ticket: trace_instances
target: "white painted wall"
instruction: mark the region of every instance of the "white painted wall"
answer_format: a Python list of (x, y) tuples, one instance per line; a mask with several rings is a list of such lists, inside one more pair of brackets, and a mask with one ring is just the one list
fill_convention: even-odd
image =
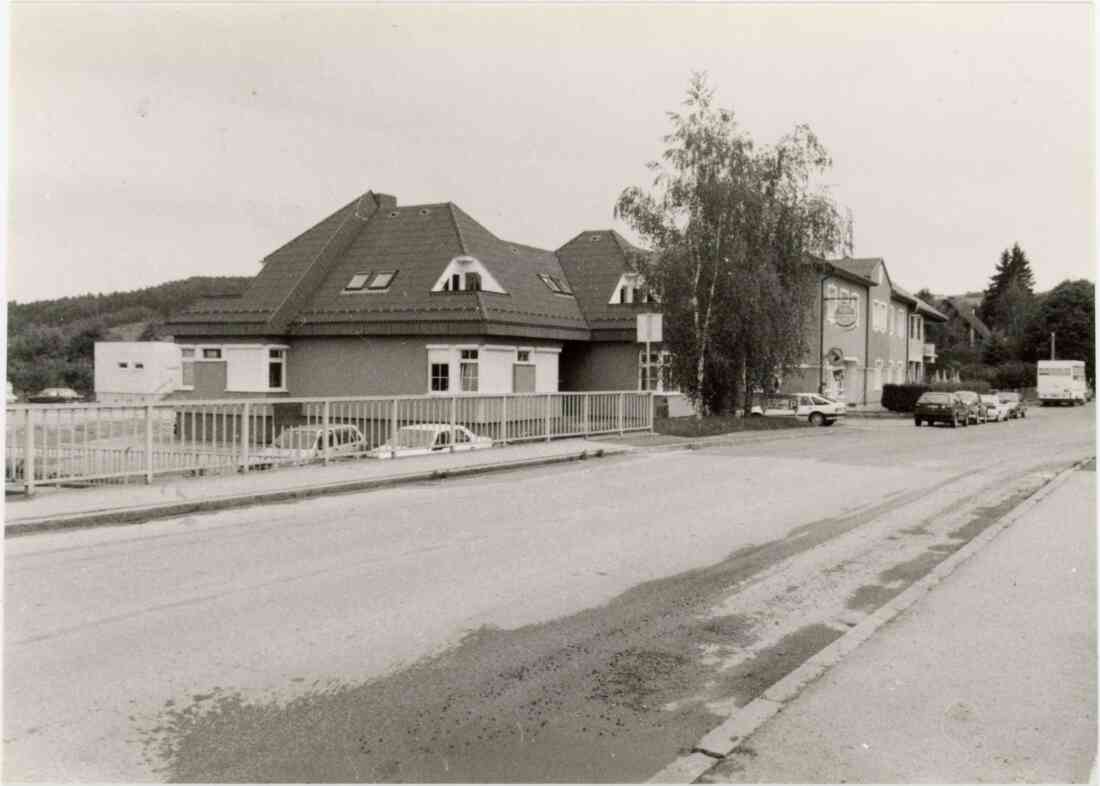
[(542, 348), (536, 347), (532, 349), (531, 358), (536, 367), (536, 393), (550, 393), (558, 391), (560, 348)]
[(94, 383), (97, 402), (117, 402), (155, 400), (178, 389), (182, 383), (181, 355), (179, 346), (168, 342), (96, 342), (94, 349)]

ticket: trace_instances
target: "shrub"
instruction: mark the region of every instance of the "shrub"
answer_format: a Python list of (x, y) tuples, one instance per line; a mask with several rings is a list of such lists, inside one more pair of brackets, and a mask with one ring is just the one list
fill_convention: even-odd
[(881, 401), (884, 408), (894, 412), (908, 413), (913, 411), (917, 400), (925, 392), (929, 389), (927, 385), (919, 384), (885, 384), (883, 388)]
[(992, 386), (988, 381), (977, 379), (965, 379), (960, 382), (938, 383), (932, 384), (929, 388), (930, 390), (946, 392), (965, 391), (972, 391), (980, 394), (984, 393), (988, 393), (992, 390)]

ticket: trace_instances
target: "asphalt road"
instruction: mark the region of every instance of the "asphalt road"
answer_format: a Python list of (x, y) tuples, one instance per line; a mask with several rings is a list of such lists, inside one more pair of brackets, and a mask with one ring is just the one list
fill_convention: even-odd
[(30, 536), (7, 541), (5, 564), (4, 779), (42, 781), (628, 781), (649, 778), (718, 722), (925, 573), (1066, 465), (1095, 453), (1094, 408), (1032, 410), (1028, 420), (959, 429), (915, 427), (904, 421), (856, 421), (794, 439), (688, 452), (655, 453), (123, 527)]

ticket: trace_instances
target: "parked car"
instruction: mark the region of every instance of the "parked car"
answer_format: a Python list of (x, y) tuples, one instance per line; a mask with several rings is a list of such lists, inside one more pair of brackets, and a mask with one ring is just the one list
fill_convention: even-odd
[(967, 406), (968, 413), (967, 418), (967, 423), (980, 424), (985, 423), (987, 419), (985, 414), (985, 410), (981, 403), (979, 394), (973, 391), (957, 391), (957, 394)]
[(791, 416), (805, 418), (814, 426), (831, 426), (838, 419), (846, 416), (846, 404), (814, 393), (798, 393), (796, 394), (760, 397), (751, 409), (752, 415), (767, 416)]
[(915, 426), (919, 427), (924, 423), (931, 425), (937, 422), (942, 422), (955, 427), (968, 425), (970, 414), (970, 409), (966, 402), (956, 393), (930, 391), (922, 394), (915, 404), (914, 413), (914, 420)]
[(82, 398), (79, 393), (69, 388), (46, 388), (39, 392), (28, 397), (29, 403), (63, 404), (80, 402)]
[(981, 394), (979, 398), (986, 417), (987, 421), (998, 422), (1008, 419), (1008, 410), (1000, 401), (996, 395), (988, 394)]
[(432, 423), (406, 426), (399, 429), (393, 439), (369, 452), (367, 456), (382, 459), (430, 454), (441, 452), (454, 452), (486, 449), (494, 446), (491, 438), (475, 434), (463, 426), (453, 426), (453, 438), (450, 424)]
[(1026, 418), (1027, 408), (1026, 403), (1022, 398), (1019, 393), (1007, 391), (996, 393), (998, 399), (1006, 409), (1008, 418), (1012, 419), (1017, 418)]
[(327, 434), (329, 446), (329, 456), (333, 458), (343, 458), (365, 453), (367, 449), (366, 441), (358, 428), (352, 425), (333, 425), (328, 427), (309, 425), (286, 427), (271, 444), (252, 453), (249, 458), (249, 468), (262, 469), (278, 464), (303, 463), (323, 458), (325, 449), (325, 435)]

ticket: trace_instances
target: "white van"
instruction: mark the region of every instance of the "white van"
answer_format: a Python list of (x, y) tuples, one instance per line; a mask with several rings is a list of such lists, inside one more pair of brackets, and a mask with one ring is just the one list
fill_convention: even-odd
[(1042, 406), (1065, 403), (1073, 405), (1086, 403), (1088, 394), (1085, 373), (1085, 362), (1077, 360), (1049, 360), (1038, 362), (1038, 396)]

